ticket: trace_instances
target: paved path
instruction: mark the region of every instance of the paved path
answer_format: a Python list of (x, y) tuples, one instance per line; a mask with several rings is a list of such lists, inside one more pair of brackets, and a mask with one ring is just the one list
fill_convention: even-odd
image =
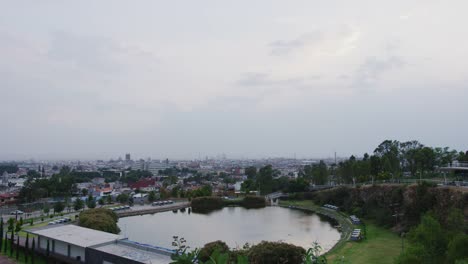
[(2, 255), (0, 255), (0, 264), (14, 264), (17, 263), (7, 257)]

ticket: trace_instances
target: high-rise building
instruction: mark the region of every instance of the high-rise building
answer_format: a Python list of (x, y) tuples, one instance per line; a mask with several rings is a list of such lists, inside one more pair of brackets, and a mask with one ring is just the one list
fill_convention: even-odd
[(130, 153), (126, 153), (125, 156), (125, 161), (130, 161), (131, 159)]

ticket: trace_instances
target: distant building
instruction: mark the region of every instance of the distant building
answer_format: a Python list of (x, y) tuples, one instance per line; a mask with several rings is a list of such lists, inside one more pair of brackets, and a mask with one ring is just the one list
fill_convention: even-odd
[(147, 169), (145, 169), (149, 171), (154, 175), (158, 175), (158, 174), (160, 170), (164, 170), (170, 168), (172, 168), (171, 167), (168, 162), (168, 160), (164, 161), (166, 162), (161, 162), (157, 160), (152, 160), (147, 163)]
[(131, 162), (131, 157), (130, 153), (126, 153), (128, 154), (125, 154), (125, 161), (129, 162), (130, 160)]
[(144, 178), (146, 179), (141, 179), (135, 183), (131, 184), (129, 187), (134, 190), (139, 190), (148, 192), (151, 191), (157, 190), (157, 187), (160, 187), (156, 185), (156, 180), (152, 178)]
[(93, 178), (91, 181), (92, 183), (97, 185), (102, 184), (106, 183), (105, 182), (105, 178), (99, 177), (95, 177), (97, 178)]
[(18, 201), (19, 194), (17, 193), (2, 193), (4, 194), (0, 194), (0, 206), (7, 205), (9, 205), (17, 203)]

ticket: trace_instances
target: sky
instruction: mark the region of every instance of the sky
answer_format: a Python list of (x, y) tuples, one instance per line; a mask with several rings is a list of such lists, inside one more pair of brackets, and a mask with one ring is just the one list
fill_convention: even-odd
[(446, 146), (459, 150), (468, 150), (468, 21), (466, 0), (322, 1), (237, 0), (163, 1), (154, 0), (128, 1), (111, 0), (93, 1), (5, 1), (0, 1), (0, 159), (103, 159), (121, 157), (128, 152), (135, 158), (188, 159), (224, 154), (229, 158), (295, 157), (306, 158), (358, 155), (372, 151), (384, 139), (417, 140), (428, 146)]

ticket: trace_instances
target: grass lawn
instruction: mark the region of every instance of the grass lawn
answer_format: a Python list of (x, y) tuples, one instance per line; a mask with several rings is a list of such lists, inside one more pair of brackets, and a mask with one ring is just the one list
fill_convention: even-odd
[[(339, 241), (335, 247), (332, 250), (325, 254), (329, 263), (380, 263), (378, 264), (394, 263), (394, 259), (401, 253), (401, 238), (390, 230), (375, 225), (369, 221), (365, 221), (365, 229), (366, 239), (359, 242), (349, 241), (344, 239)], [(280, 201), (280, 205), (291, 205), (312, 210), (318, 213), (329, 213), (330, 211), (322, 208), (311, 201), (307, 200), (301, 201)], [(351, 224), (346, 214), (338, 212), (332, 212), (343, 228), (344, 229), (360, 228), (363, 229), (363, 226), (355, 226)]]
[(340, 247), (338, 247), (326, 254), (327, 259), (329, 263), (378, 263), (382, 264), (389, 263), (394, 263), (394, 259), (401, 253), (401, 239), (399, 236), (387, 229), (379, 227), (371, 223), (366, 223), (366, 232), (367, 238), (359, 242), (347, 241)]

